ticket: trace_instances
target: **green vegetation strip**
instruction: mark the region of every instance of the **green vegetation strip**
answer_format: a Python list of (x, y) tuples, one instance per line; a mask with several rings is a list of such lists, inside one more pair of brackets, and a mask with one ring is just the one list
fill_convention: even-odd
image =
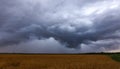
[(111, 54), (110, 57), (114, 60), (120, 62), (120, 54)]

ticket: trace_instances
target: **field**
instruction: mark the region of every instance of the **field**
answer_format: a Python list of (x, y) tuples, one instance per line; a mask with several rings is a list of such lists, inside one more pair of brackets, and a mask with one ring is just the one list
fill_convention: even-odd
[(28, 55), (22, 54), (1, 54), (0, 57), (0, 69), (120, 69), (120, 62), (115, 61), (107, 55), (76, 55), (78, 54), (74, 55), (39, 55), (35, 54), (37, 55), (33, 55), (27, 54)]
[(113, 60), (118, 61), (120, 62), (120, 54), (113, 54), (109, 56), (113, 59)]

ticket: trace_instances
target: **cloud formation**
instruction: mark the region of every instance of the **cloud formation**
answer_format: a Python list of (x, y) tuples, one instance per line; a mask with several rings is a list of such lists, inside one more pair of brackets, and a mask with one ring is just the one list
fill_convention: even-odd
[[(119, 29), (120, 23), (120, 10), (119, 5), (120, 7), (120, 1), (118, 0), (67, 0), (20, 0), (22, 1), (14, 0), (9, 1), (5, 0), (0, 0), (0, 45), (2, 50), (2, 47), (5, 53), (6, 49), (8, 53), (10, 49), (18, 47), (18, 49), (14, 52), (21, 52), (23, 51), (18, 51), (18, 50), (25, 49), (23, 52), (28, 53), (29, 52), (36, 52), (36, 50), (32, 50), (32, 48), (38, 49), (37, 52), (41, 53), (45, 52), (60, 53), (72, 53), (72, 52), (76, 53), (91, 52), (98, 52), (116, 50), (120, 49), (119, 47), (120, 39), (120, 27)], [(60, 48), (60, 50), (57, 49)], [(70, 50), (73, 49), (72, 51)]]
[(68, 48), (61, 44), (53, 38), (48, 38), (50, 39), (44, 39), (40, 40), (36, 39), (29, 40), (31, 41), (21, 43), (17, 45), (10, 46), (6, 46), (1, 49), (0, 48), (0, 52), (5, 53), (78, 53), (79, 50), (74, 49), (72, 48)]

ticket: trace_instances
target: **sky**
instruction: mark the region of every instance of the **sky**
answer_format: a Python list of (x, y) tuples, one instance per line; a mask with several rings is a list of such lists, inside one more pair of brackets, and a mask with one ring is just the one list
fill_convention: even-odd
[(120, 52), (120, 0), (0, 0), (0, 53), (81, 53), (100, 52)]

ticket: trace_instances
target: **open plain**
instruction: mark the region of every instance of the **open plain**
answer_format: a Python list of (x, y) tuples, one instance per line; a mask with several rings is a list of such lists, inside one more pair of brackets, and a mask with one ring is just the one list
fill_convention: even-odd
[(105, 55), (79, 55), (80, 54), (72, 55), (69, 54), (65, 55), (64, 54), (62, 55), (63, 54), (55, 55), (35, 54), (31, 55), (33, 54), (1, 54), (0, 57), (0, 69), (120, 69), (120, 62), (115, 61), (110, 58), (109, 56)]

